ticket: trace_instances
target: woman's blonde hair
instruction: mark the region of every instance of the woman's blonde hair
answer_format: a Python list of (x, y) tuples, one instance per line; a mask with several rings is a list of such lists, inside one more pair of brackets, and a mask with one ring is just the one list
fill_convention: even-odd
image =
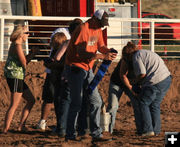
[(27, 28), (27, 26), (19, 24), (19, 25), (16, 26), (13, 31), (10, 37), (10, 41), (13, 42), (17, 40), (24, 32), (25, 28)]

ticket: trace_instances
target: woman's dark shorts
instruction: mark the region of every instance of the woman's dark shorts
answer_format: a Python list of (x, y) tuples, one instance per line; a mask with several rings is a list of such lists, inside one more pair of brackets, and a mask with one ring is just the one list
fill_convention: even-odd
[(47, 74), (43, 88), (42, 99), (44, 102), (49, 103), (53, 103), (55, 98), (58, 96), (58, 92), (60, 89), (60, 80), (59, 80), (61, 76), (60, 74), (57, 78), (57, 76), (53, 74)]
[(24, 81), (25, 80), (15, 79), (8, 78), (6, 79), (11, 92), (13, 93), (18, 92), (19, 93), (23, 93), (27, 88), (28, 90), (28, 87)]

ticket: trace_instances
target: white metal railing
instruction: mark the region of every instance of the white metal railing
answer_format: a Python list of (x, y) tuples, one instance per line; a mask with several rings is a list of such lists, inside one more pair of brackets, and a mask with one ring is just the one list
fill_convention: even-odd
[(4, 43), (4, 18), (1, 18), (1, 24), (0, 31), (1, 35), (0, 36), (1, 36), (0, 41), (0, 61), (4, 60), (3, 59), (3, 55)]
[[(126, 41), (135, 40), (141, 40), (141, 38), (133, 38), (133, 34), (131, 30), (131, 22), (138, 23), (146, 22), (150, 23), (150, 42), (149, 46), (152, 51), (155, 51), (155, 23), (162, 22), (180, 23), (180, 19), (154, 19), (126, 18), (110, 18), (109, 21), (110, 26), (107, 28), (108, 46), (109, 47), (113, 47), (119, 50), (119, 58), (121, 55), (121, 50), (123, 46), (128, 42)], [(83, 20), (84, 21), (85, 21), (90, 17), (48, 17), (44, 16), (40, 17), (32, 16), (5, 16), (1, 15), (0, 18), (0, 46), (0, 61), (6, 60), (6, 59), (8, 48), (5, 48), (5, 44), (4, 42), (8, 37), (7, 35), (5, 38), (5, 28), (8, 21), (13, 22), (18, 20), (25, 21), (36, 21), (34, 20), (50, 22), (65, 21), (70, 21), (74, 19), (75, 18), (79, 18)], [(42, 30), (43, 28), (55, 28), (67, 26), (68, 25), (46, 25), (40, 24), (42, 25), (29, 25), (29, 28), (34, 27), (39, 28), (40, 26), (41, 30), (42, 31), (35, 31), (32, 33), (46, 33), (50, 36), (42, 37), (35, 36), (31, 38), (33, 39), (38, 39), (36, 38), (45, 39), (49, 39), (52, 32), (47, 30)], [(45, 45), (49, 46), (47, 41), (46, 43), (42, 44), (40, 43), (35, 45)], [(28, 53), (28, 48), (26, 44), (26, 53)], [(138, 32), (136, 30), (136, 36), (138, 36)], [(122, 35), (123, 36), (125, 37), (123, 39)]]

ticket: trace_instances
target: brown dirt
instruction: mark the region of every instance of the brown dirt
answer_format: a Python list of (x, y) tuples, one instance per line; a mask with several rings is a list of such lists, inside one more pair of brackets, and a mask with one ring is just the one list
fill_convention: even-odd
[[(75, 142), (71, 141), (66, 143), (64, 140), (50, 134), (51, 128), (55, 123), (55, 119), (54, 110), (52, 109), (50, 116), (49, 114), (48, 125), (49, 127), (45, 133), (35, 129), (35, 127), (40, 117), (42, 87), (45, 77), (43, 62), (33, 62), (29, 64), (27, 72), (26, 81), (33, 93), (36, 98), (36, 103), (32, 110), (30, 115), (27, 121), (27, 125), (30, 131), (25, 133), (20, 133), (16, 131), (19, 122), (21, 110), (26, 102), (22, 101), (17, 110), (15, 114), (8, 134), (0, 134), (0, 146), (16, 146), (20, 147), (31, 146), (47, 146), (78, 147), (89, 147), (93, 146), (100, 147), (105, 147), (109, 146), (113, 147), (117, 147), (121, 146), (126, 147), (132, 146), (153, 147), (160, 147), (164, 146), (164, 132), (180, 132), (180, 68), (180, 62), (176, 60), (171, 60), (166, 63), (173, 76), (172, 84), (165, 98), (162, 103), (161, 107), (162, 111), (161, 113), (162, 123), (162, 133), (157, 137), (146, 138), (137, 136), (135, 135), (135, 131), (134, 118), (132, 109), (131, 105), (127, 96), (123, 95), (120, 101), (119, 109), (117, 114), (116, 123), (115, 129), (116, 129), (114, 137), (118, 139), (110, 142), (104, 142), (92, 144), (90, 137), (80, 142)], [(9, 104), (10, 97), (10, 93), (5, 79), (3, 75), (3, 71), (4, 63), (1, 62), (0, 65), (0, 105), (1, 109), (0, 114), (0, 128), (2, 129), (4, 121), (4, 116)], [(109, 78), (116, 64), (117, 63), (112, 63), (108, 71), (98, 87), (102, 97), (107, 105), (107, 94), (108, 90)], [(107, 132), (104, 136), (109, 135)]]
[(180, 8), (179, 10), (180, 4), (180, 0), (153, 0), (155, 1), (149, 0), (141, 0), (142, 7), (142, 11), (144, 12), (148, 12), (161, 13), (169, 16), (173, 18), (174, 19), (179, 19), (180, 17)]

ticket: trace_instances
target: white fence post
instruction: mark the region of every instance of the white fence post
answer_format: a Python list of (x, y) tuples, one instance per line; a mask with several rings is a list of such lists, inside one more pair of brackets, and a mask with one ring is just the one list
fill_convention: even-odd
[[(25, 45), (25, 53), (28, 54), (29, 54), (28, 41), (29, 40), (26, 40)], [(28, 32), (29, 30), (28, 21), (25, 21), (25, 24), (28, 28)]]
[(1, 18), (0, 32), (0, 37), (1, 35), (0, 42), (0, 61), (3, 61), (4, 51), (4, 18)]
[(154, 31), (154, 22), (153, 20), (150, 24), (150, 37), (151, 35), (150, 40), (150, 47), (152, 52), (154, 52), (154, 36), (155, 38)]

